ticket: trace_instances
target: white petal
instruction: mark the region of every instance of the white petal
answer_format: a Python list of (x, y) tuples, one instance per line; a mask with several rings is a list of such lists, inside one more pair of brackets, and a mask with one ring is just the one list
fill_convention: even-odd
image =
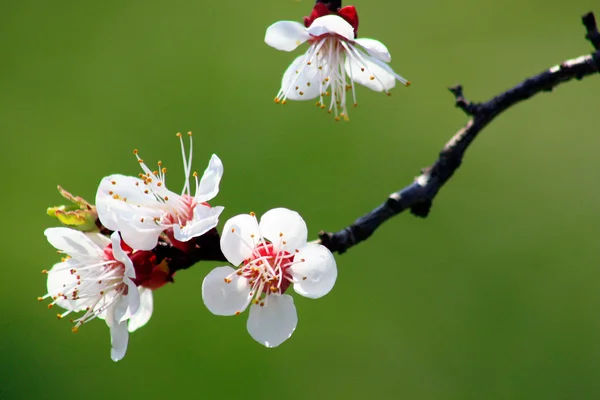
[(152, 290), (145, 288), (141, 287), (139, 288), (140, 298), (140, 305), (136, 313), (129, 319), (128, 326), (128, 331), (131, 333), (144, 326), (149, 320), (153, 312), (153, 295)]
[(48, 272), (47, 281), (47, 293), (51, 296), (57, 296), (55, 302), (58, 306), (67, 310), (78, 312), (89, 306), (91, 307), (97, 300), (97, 298), (87, 298), (76, 300), (69, 299), (65, 300), (62, 296), (58, 296), (58, 293), (64, 293), (75, 287), (78, 280), (77, 278), (77, 274), (71, 274), (71, 270), (83, 267), (84, 265), (73, 259), (69, 259), (64, 262), (55, 264), (52, 269)]
[(407, 82), (406, 80), (395, 73), (388, 65), (381, 61), (365, 54), (361, 54), (362, 60), (354, 55), (346, 58), (345, 64), (345, 68), (348, 75), (355, 82), (363, 85), (375, 91), (386, 91), (396, 86), (396, 79), (403, 83)]
[[(234, 315), (239, 312), (243, 312), (248, 305), (252, 297), (250, 293), (251, 288), (248, 283), (248, 280), (235, 274), (235, 269), (228, 266), (214, 268), (205, 278), (202, 285), (202, 297), (205, 305), (213, 314), (227, 316)], [(230, 283), (225, 282), (226, 278), (232, 279)]]
[(271, 295), (266, 299), (263, 308), (259, 305), (251, 305), (247, 326), (248, 331), (255, 340), (267, 347), (277, 347), (292, 335), (297, 325), (298, 320), (295, 306), (292, 297), (288, 295)]
[[(125, 355), (127, 350), (129, 334), (127, 330), (127, 322), (123, 322), (119, 323), (113, 323), (109, 325), (110, 329), (111, 339), (111, 356), (112, 360), (116, 362), (122, 359)], [(107, 322), (108, 324), (108, 317)]]
[(186, 224), (183, 228), (178, 225), (173, 225), (174, 236), (178, 241), (185, 242), (195, 237), (199, 237), (216, 226), (220, 215), (225, 208), (220, 206), (212, 207), (206, 206), (203, 204), (197, 204), (193, 213), (193, 219)]
[(346, 21), (342, 18), (336, 15), (325, 15), (327, 16), (320, 17), (315, 20), (307, 30), (308, 33), (313, 36), (319, 36), (327, 34), (336, 34), (348, 40), (354, 40), (354, 28)]
[(111, 235), (112, 250), (115, 260), (121, 262), (125, 267), (125, 275), (130, 278), (135, 278), (135, 270), (132, 262), (126, 253), (122, 249), (121, 244), (121, 240), (119, 232), (113, 232)]
[(84, 232), (85, 235), (100, 248), (103, 249), (107, 247), (111, 242), (111, 240), (106, 236), (102, 234), (93, 232)]
[(265, 38), (265, 42), (270, 46), (283, 51), (292, 51), (300, 45), (310, 38), (310, 36), (303, 25), (297, 22), (291, 21), (278, 21), (267, 28)]
[(281, 85), (281, 94), (291, 100), (310, 100), (319, 97), (322, 89), (324, 92), (326, 87), (321, 87), (321, 81), (319, 71), (317, 67), (317, 61), (313, 60), (309, 66), (308, 61), (312, 58), (306, 55), (303, 55), (296, 58), (284, 73)]
[(239, 266), (243, 261), (251, 256), (256, 242), (260, 236), (258, 224), (255, 217), (248, 214), (241, 214), (229, 219), (225, 224), (220, 241), (221, 250), (229, 262), (235, 266)]
[[(122, 214), (128, 215), (132, 213), (130, 204), (148, 204), (156, 201), (151, 192), (144, 193), (145, 186), (142, 180), (133, 177), (115, 174), (106, 177), (102, 179), (96, 193), (96, 206), (100, 222), (107, 228), (114, 231), (118, 229), (117, 223)], [(126, 198), (129, 204), (121, 200)], [(119, 197), (116, 200), (115, 195)]]
[[(295, 281), (294, 286), (294, 290), (298, 293), (306, 297), (313, 298), (318, 298), (323, 296), (330, 292), (336, 282), (337, 274), (337, 269), (335, 260), (332, 253), (328, 249), (321, 245), (313, 244), (308, 244), (298, 250), (294, 259), (294, 264), (288, 269)], [(304, 262), (300, 261), (304, 258)]]
[(140, 295), (137, 286), (128, 278), (124, 276), (123, 282), (127, 287), (125, 290), (127, 294), (120, 294), (113, 307), (113, 318), (118, 323), (124, 322), (138, 311), (140, 303)]
[(261, 218), (259, 228), (262, 236), (272, 242), (276, 251), (285, 250), (290, 253), (303, 246), (307, 243), (307, 237), (308, 233), (306, 223), (298, 213), (285, 208), (275, 208), (265, 213)]
[(391, 62), (391, 56), (387, 48), (384, 44), (377, 40), (368, 38), (359, 38), (354, 41), (361, 46), (367, 51), (369, 55), (378, 59), (384, 62)]
[(58, 227), (56, 228), (49, 228), (44, 231), (44, 233), (51, 245), (76, 259), (84, 261), (85, 260), (96, 259), (100, 260), (104, 259), (103, 249), (100, 248), (82, 232), (68, 228)]
[(195, 197), (196, 202), (199, 203), (206, 202), (214, 198), (217, 194), (219, 190), (219, 186), (223, 173), (223, 164), (217, 155), (213, 154), (206, 169), (203, 174), (196, 192)]
[(156, 223), (147, 221), (152, 221), (152, 218), (144, 219), (144, 222), (137, 218), (135, 219), (123, 220), (119, 221), (119, 228), (123, 241), (132, 248), (139, 250), (151, 250), (155, 248), (157, 244), (159, 236), (169, 226), (161, 225), (157, 225)]

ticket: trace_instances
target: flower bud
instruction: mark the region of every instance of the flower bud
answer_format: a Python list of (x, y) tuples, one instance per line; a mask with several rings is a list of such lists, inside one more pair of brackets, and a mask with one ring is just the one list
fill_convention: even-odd
[(80, 197), (75, 196), (58, 186), (59, 193), (66, 199), (72, 202), (73, 204), (51, 207), (47, 209), (47, 213), (49, 216), (57, 218), (62, 224), (74, 229), (85, 232), (93, 232), (100, 231), (96, 222), (98, 218), (96, 208)]

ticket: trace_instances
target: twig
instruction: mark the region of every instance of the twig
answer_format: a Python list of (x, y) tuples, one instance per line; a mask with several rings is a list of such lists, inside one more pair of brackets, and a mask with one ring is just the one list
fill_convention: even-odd
[(422, 169), (421, 174), (413, 183), (389, 196), (385, 203), (358, 219), (350, 226), (340, 231), (332, 233), (322, 231), (319, 235), (319, 242), (332, 251), (341, 254), (353, 246), (369, 238), (380, 225), (392, 217), (408, 209), (415, 215), (424, 218), (428, 216), (434, 198), (442, 187), (460, 166), (466, 150), (481, 130), (505, 110), (541, 92), (551, 91), (560, 84), (574, 79), (579, 80), (600, 71), (600, 36), (593, 13), (589, 12), (581, 18), (587, 30), (586, 39), (590, 41), (596, 51), (591, 54), (566, 61), (522, 82), (514, 87), (484, 103), (473, 103), (463, 96), (462, 86), (459, 85), (449, 88), (456, 100), (455, 105), (471, 117), (466, 126), (457, 132), (443, 148), (436, 162), (427, 168)]

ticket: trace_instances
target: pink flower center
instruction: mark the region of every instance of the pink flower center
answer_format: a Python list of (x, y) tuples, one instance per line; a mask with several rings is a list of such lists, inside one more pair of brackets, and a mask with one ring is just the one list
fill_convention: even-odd
[(262, 295), (277, 294), (282, 294), (287, 290), (291, 283), (292, 277), (288, 270), (293, 264), (293, 259), (294, 255), (286, 251), (276, 251), (271, 243), (260, 243), (254, 250), (251, 258), (244, 261), (244, 265), (235, 272), (248, 280), (251, 287), (252, 287), (251, 296), (256, 296), (255, 304), (259, 304), (259, 301)]

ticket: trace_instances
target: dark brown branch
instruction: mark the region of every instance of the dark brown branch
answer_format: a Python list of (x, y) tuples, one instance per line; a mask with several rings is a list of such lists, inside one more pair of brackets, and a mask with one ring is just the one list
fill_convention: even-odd
[(434, 164), (422, 170), (420, 175), (413, 183), (389, 196), (385, 203), (358, 219), (348, 227), (335, 233), (323, 232), (319, 234), (320, 242), (333, 252), (343, 253), (353, 246), (369, 238), (380, 225), (392, 217), (408, 209), (415, 215), (423, 218), (428, 216), (434, 198), (442, 187), (460, 166), (466, 150), (482, 129), (507, 109), (541, 92), (551, 91), (560, 84), (574, 79), (579, 80), (584, 77), (600, 72), (600, 36), (593, 13), (589, 12), (581, 18), (587, 30), (586, 38), (592, 43), (596, 51), (591, 54), (566, 61), (522, 82), (514, 87), (484, 103), (472, 103), (463, 96), (462, 86), (458, 85), (449, 89), (455, 96), (456, 106), (472, 117), (463, 129), (458, 131), (443, 148)]

